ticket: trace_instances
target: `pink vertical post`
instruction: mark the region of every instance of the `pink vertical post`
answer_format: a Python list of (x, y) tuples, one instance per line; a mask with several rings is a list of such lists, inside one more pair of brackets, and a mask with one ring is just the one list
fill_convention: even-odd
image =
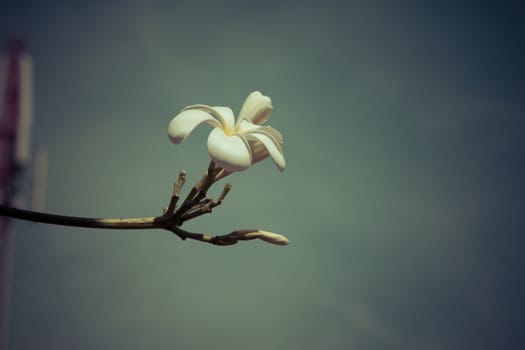
[[(1, 105), (0, 126), (0, 203), (11, 206), (15, 198), (17, 177), (29, 160), (30, 156), (30, 131), (32, 120), (32, 67), (30, 57), (24, 52), (25, 48), (23, 42), (19, 40), (8, 40), (6, 47), (6, 54), (0, 77), (4, 77), (0, 91), (4, 92), (0, 98)], [(8, 349), (10, 310), (12, 291), (12, 280), (15, 246), (15, 237), (10, 220), (6, 217), (0, 217), (0, 350)]]

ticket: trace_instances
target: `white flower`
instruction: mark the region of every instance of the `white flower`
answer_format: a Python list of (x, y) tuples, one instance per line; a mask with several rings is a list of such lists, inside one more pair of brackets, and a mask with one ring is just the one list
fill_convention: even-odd
[(170, 121), (168, 128), (168, 135), (172, 143), (181, 144), (191, 132), (200, 124), (207, 123), (215, 127), (208, 137), (207, 146), (209, 154), (213, 161), (226, 170), (233, 172), (245, 170), (249, 166), (270, 156), (279, 170), (283, 171), (286, 165), (282, 149), (283, 137), (277, 130), (269, 126), (258, 125), (268, 120), (273, 108), (269, 97), (263, 95), (258, 91), (254, 91), (247, 97), (242, 107), (236, 122), (232, 111), (229, 107), (212, 107), (205, 105), (193, 105), (185, 108)]

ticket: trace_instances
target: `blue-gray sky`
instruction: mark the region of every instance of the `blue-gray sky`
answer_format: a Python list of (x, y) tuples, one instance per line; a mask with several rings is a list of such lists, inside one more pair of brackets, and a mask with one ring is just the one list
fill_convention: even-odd
[(283, 132), (288, 169), (280, 174), (268, 160), (228, 179), (234, 186), (227, 200), (213, 214), (188, 223), (187, 230), (225, 233), (237, 228), (256, 227), (287, 234), (292, 244), (279, 248), (259, 242), (247, 242), (225, 249), (191, 241), (183, 242), (168, 232), (95, 230), (17, 223), (17, 244), (11, 342), (11, 349), (171, 349), (320, 349), (509, 349), (522, 347), (524, 340), (524, 223), (525, 12), (519, 1), (318, 1), (135, 1), (124, 2), (4, 1), (0, 6), (0, 33), (25, 35), (35, 64), (35, 143), (48, 147), (50, 158), (47, 210), (57, 213), (90, 216), (148, 216), (160, 214), (179, 169), (187, 169), (190, 182), (197, 180), (209, 161), (204, 143), (210, 128), (200, 127), (182, 146), (171, 145), (166, 136), (167, 122), (184, 106), (196, 103), (231, 106), (237, 113), (247, 93), (258, 89), (271, 97), (275, 108), (269, 124)]

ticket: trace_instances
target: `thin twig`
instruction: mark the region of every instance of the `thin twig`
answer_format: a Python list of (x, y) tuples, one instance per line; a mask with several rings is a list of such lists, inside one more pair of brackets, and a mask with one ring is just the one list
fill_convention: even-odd
[(180, 194), (180, 191), (185, 182), (186, 173), (183, 169), (179, 174), (178, 178), (173, 187), (173, 190), (169, 205), (168, 206), (165, 211), (165, 215), (170, 215), (174, 213)]

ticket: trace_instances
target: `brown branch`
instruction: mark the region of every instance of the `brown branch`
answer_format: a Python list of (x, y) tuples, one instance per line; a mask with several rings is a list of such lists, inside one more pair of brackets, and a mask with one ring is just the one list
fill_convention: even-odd
[(224, 235), (213, 235), (201, 233), (195, 233), (184, 230), (180, 227), (184, 222), (210, 212), (215, 207), (220, 205), (232, 186), (227, 183), (218, 199), (205, 198), (209, 188), (221, 178), (230, 174), (225, 172), (223, 168), (219, 167), (212, 160), (207, 171), (201, 179), (190, 191), (185, 200), (176, 211), (176, 208), (182, 186), (185, 182), (186, 173), (181, 171), (178, 178), (173, 187), (172, 194), (168, 205), (161, 216), (138, 218), (94, 218), (58, 215), (15, 208), (0, 204), (0, 215), (28, 221), (59, 225), (92, 228), (121, 229), (165, 229), (174, 233), (183, 240), (190, 239), (221, 246), (232, 245), (242, 240), (260, 239), (274, 244), (283, 245), (288, 244), (286, 237), (261, 230), (236, 230)]
[[(254, 229), (250, 229), (236, 230), (224, 235), (215, 235), (190, 232), (182, 229), (174, 223), (171, 215), (164, 215), (156, 217), (134, 218), (91, 218), (59, 215), (26, 210), (0, 205), (0, 215), (28, 221), (50, 224), (79, 227), (94, 228), (119, 229), (165, 229), (174, 233), (183, 240), (190, 239), (221, 246), (233, 245), (242, 240), (250, 240), (258, 238), (265, 240), (263, 237), (259, 237), (257, 233), (262, 231)], [(272, 242), (275, 244), (283, 244), (279, 243)]]
[(15, 208), (3, 205), (0, 205), (0, 215), (23, 220), (58, 225), (93, 228), (128, 229), (141, 229), (164, 228), (165, 224), (165, 220), (163, 216), (159, 217), (129, 218), (94, 218), (70, 216), (51, 214)]

